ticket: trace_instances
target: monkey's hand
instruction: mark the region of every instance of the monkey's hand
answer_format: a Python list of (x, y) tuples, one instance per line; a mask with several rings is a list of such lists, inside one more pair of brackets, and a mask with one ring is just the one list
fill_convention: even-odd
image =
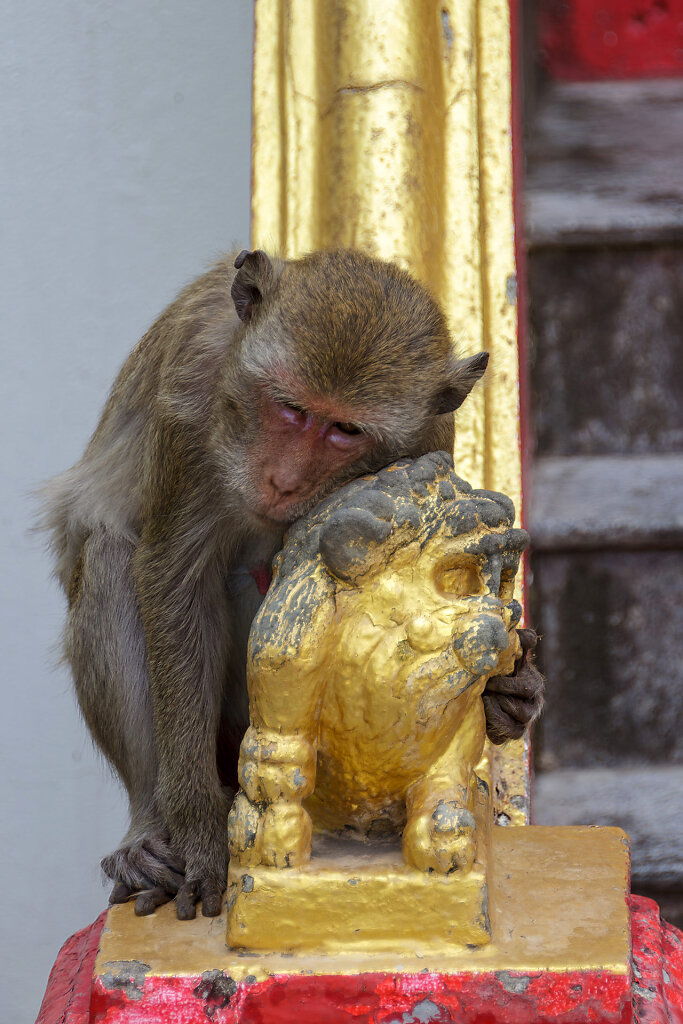
[(528, 726), (541, 715), (544, 696), (544, 679), (533, 663), (533, 653), (537, 644), (537, 635), (532, 629), (518, 629), (522, 655), (516, 664), (513, 673), (508, 676), (496, 676), (488, 680), (482, 696), (484, 705), (488, 738), (495, 744), (501, 744), (510, 739), (518, 739), (523, 735)]
[(185, 880), (176, 895), (176, 913), (179, 920), (190, 920), (196, 918), (197, 904), (201, 901), (202, 916), (211, 917), (219, 915), (222, 907), (222, 896), (227, 884), (227, 873), (229, 857), (227, 834), (227, 825), (230, 801), (225, 791), (220, 789), (209, 794), (205, 793), (205, 803), (196, 802), (190, 814), (186, 805), (182, 807), (182, 815), (171, 821), (171, 834), (174, 846), (181, 852), (185, 862)]
[(441, 874), (447, 874), (456, 870), (466, 871), (471, 868), (475, 854), (475, 821), (470, 811), (452, 800), (439, 802), (433, 812), (426, 811), (407, 823), (403, 838), (403, 851), (405, 860), (421, 871), (435, 871)]

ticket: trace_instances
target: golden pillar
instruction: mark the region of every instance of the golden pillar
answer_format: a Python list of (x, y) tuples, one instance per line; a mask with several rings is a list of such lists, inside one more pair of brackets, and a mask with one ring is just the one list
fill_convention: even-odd
[[(290, 257), (323, 247), (351, 246), (400, 263), (428, 285), (445, 310), (457, 348), (465, 356), (485, 348), (492, 354), (486, 384), (469, 398), (456, 418), (455, 460), (457, 471), (474, 485), (504, 491), (521, 507), (517, 325), (511, 138), (510, 17), (508, 0), (256, 0), (253, 118), (252, 245)], [(523, 741), (495, 752), (493, 770), (500, 820), (523, 824), (527, 819), (528, 783)]]

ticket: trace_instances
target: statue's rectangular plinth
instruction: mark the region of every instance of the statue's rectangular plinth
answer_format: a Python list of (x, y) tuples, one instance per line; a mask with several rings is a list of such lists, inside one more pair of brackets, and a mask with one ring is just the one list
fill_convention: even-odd
[[(289, 871), (266, 867), (230, 868), (228, 896), (228, 941), (232, 948), (265, 951), (320, 951), (330, 954), (355, 950), (403, 953), (408, 946), (436, 952), (455, 942), (477, 946), (490, 942), (490, 932), (485, 865), (478, 861), (465, 877), (426, 874), (404, 864), (400, 844), (370, 843), (366, 846), (352, 839), (314, 839), (311, 861), (305, 867)], [(273, 929), (273, 908), (277, 907), (277, 929)]]
[[(249, 953), (226, 946), (227, 909), (220, 918), (177, 921), (173, 904), (159, 909), (152, 917), (136, 918), (131, 904), (110, 908), (95, 968), (92, 1019), (147, 1024), (173, 1018), (181, 1004), (183, 1022), (206, 1021), (207, 1009), (227, 1024), (264, 1020), (300, 1024), (302, 1020), (337, 1023), (378, 1019), (368, 1007), (397, 1007), (397, 1018), (418, 1006), (434, 1013), (442, 1005), (444, 1013), (428, 1019), (454, 1019), (467, 1024), (484, 1018), (502, 1024), (541, 1019), (548, 1024), (624, 1024), (631, 1020), (630, 928), (628, 907), (629, 861), (627, 837), (618, 829), (519, 827), (493, 829), (491, 840), (491, 943), (474, 948), (445, 944), (440, 951), (421, 948), (417, 927), (396, 952), (358, 950), (327, 955), (319, 952), (279, 954)], [(273, 905), (270, 926), (274, 935), (280, 929), (279, 910)], [(420, 904), (416, 904), (413, 917), (420, 919)], [(320, 907), (321, 925), (327, 911)]]

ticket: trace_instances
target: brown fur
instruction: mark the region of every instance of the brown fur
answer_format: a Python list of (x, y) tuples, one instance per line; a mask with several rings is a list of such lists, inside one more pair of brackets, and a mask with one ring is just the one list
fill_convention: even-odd
[(80, 462), (49, 484), (45, 524), (51, 532), (59, 578), (71, 602), (64, 640), (81, 709), (93, 736), (127, 786), (132, 822), (121, 847), (103, 861), (104, 870), (115, 882), (114, 901), (138, 893), (136, 909), (144, 914), (177, 893), (177, 916), (192, 917), (199, 898), (205, 914), (217, 914), (227, 871), (226, 823), (229, 801), (216, 769), (217, 740), (235, 748), (248, 722), (244, 671), (246, 636), (260, 599), (247, 570), (270, 561), (281, 542), (283, 524), (267, 523), (254, 512), (259, 485), (256, 455), (273, 447), (257, 412), (260, 395), (331, 410), (329, 416), (361, 425), (367, 443), (361, 456), (311, 482), (305, 500), (291, 507), (295, 516), (345, 481), (401, 457), (452, 447), (451, 415), (486, 368), (486, 356), (456, 362), (443, 315), (426, 290), (396, 266), (340, 249), (285, 263), (255, 252), (226, 257), (179, 295), (140, 341), (116, 379), (99, 424)]

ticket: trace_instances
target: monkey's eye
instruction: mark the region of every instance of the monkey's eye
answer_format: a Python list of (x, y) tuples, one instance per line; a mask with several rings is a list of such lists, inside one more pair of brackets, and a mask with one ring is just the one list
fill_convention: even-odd
[(333, 427), (344, 434), (352, 436), (361, 434), (362, 432), (361, 428), (352, 423), (340, 422), (333, 423)]
[(283, 401), (278, 403), (279, 416), (287, 423), (293, 426), (302, 427), (306, 422), (308, 415), (304, 409), (295, 403), (291, 402)]

